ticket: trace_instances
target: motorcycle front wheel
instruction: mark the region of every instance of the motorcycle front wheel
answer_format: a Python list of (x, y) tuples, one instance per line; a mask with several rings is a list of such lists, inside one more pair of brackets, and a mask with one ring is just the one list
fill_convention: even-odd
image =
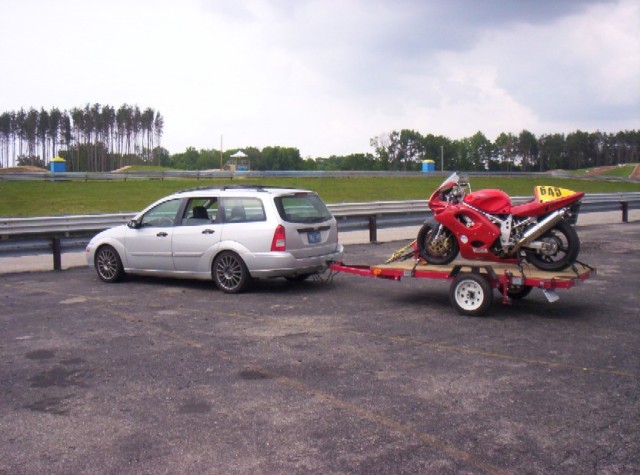
[(577, 259), (580, 249), (580, 240), (574, 228), (565, 221), (562, 221), (535, 241), (543, 243), (542, 249), (525, 249), (525, 253), (528, 261), (541, 270), (552, 271), (556, 271), (563, 270), (570, 266)]
[(455, 259), (459, 251), (459, 246), (455, 237), (448, 228), (443, 227), (437, 237), (439, 224), (428, 222), (423, 225), (419, 231), (417, 239), (417, 246), (419, 254), (427, 263), (438, 265), (444, 265), (449, 263)]

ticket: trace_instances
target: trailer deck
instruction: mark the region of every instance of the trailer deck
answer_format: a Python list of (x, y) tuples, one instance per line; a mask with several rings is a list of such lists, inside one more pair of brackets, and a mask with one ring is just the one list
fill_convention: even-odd
[(579, 261), (563, 271), (546, 271), (539, 269), (528, 263), (514, 264), (484, 261), (456, 260), (447, 265), (437, 265), (427, 264), (423, 259), (413, 259), (370, 266), (366, 265), (348, 265), (341, 262), (331, 264), (330, 268), (336, 272), (344, 272), (369, 277), (399, 281), (404, 277), (413, 278), (438, 279), (451, 280), (450, 297), (451, 304), (462, 314), (477, 316), (486, 313), (492, 302), (493, 289), (498, 289), (502, 296), (502, 302), (507, 305), (514, 299), (525, 298), (533, 288), (540, 288), (551, 303), (557, 300), (556, 289), (566, 289), (574, 286), (595, 274), (596, 269)]

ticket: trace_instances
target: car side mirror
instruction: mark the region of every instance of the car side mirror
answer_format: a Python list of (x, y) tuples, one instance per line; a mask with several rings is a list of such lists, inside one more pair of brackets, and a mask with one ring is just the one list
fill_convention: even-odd
[(128, 227), (132, 229), (137, 229), (140, 227), (140, 223), (135, 219), (131, 219), (127, 224)]

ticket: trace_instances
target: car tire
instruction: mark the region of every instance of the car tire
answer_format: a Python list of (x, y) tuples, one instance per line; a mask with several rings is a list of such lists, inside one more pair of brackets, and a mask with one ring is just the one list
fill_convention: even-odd
[(244, 262), (236, 253), (229, 251), (224, 251), (215, 257), (212, 269), (212, 277), (217, 287), (223, 292), (232, 294), (242, 292), (247, 289), (251, 279), (247, 268)]
[(94, 260), (94, 266), (99, 278), (103, 281), (109, 283), (114, 283), (120, 281), (124, 276), (124, 269), (118, 253), (111, 245), (102, 245), (96, 252)]

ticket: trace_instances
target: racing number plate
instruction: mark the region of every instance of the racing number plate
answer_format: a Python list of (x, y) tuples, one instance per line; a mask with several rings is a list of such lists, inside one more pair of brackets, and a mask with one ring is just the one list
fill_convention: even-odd
[(321, 235), (319, 230), (316, 230), (308, 232), (308, 240), (309, 244), (313, 244), (321, 242)]
[(575, 194), (576, 193), (572, 190), (551, 186), (537, 186), (535, 191), (538, 197), (540, 202), (544, 202), (551, 201), (556, 199), (561, 198)]

